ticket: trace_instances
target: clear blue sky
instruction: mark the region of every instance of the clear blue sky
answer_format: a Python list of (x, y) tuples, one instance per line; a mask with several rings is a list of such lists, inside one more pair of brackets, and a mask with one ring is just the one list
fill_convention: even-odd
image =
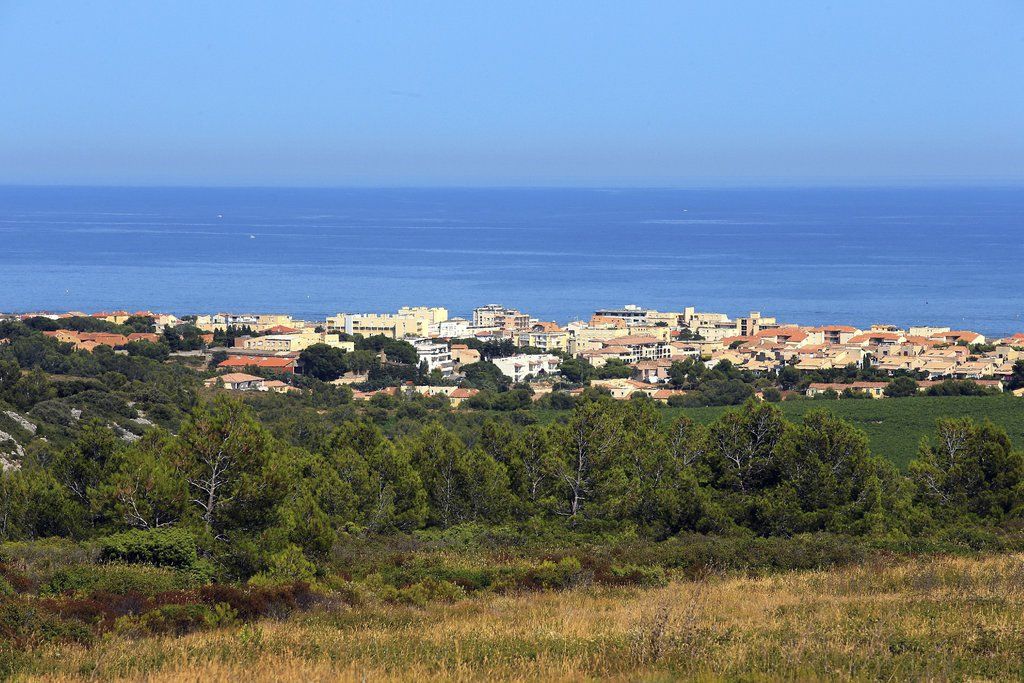
[(730, 184), (1024, 182), (1024, 0), (641, 1), (557, 0), (503, 2), (276, 1), (0, 0), (0, 183), (260, 185), (701, 185)]

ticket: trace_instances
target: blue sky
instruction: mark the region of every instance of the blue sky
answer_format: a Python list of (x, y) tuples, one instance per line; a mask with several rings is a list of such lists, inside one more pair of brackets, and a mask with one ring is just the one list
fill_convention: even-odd
[(868, 184), (1024, 182), (1024, 2), (1017, 0), (650, 1), (553, 0), (508, 2), (190, 1), (0, 0), (0, 183), (59, 184), (316, 185), (650, 185)]

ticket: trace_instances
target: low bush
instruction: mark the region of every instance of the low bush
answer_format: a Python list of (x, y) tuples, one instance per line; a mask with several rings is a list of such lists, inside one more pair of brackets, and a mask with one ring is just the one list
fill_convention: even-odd
[(190, 574), (169, 569), (145, 566), (112, 564), (110, 565), (78, 565), (56, 571), (52, 576), (40, 589), (40, 595), (55, 595), (75, 593), (82, 594), (100, 592), (115, 594), (131, 594), (150, 595), (193, 587), (197, 584), (195, 578)]
[(582, 565), (576, 557), (564, 557), (556, 562), (547, 560), (527, 570), (517, 582), (520, 587), (535, 589), (564, 589), (576, 585), (582, 577)]
[(310, 583), (300, 582), (270, 586), (250, 586), (242, 588), (220, 584), (205, 585), (199, 589), (200, 599), (207, 604), (225, 603), (232, 608), (240, 619), (248, 620), (260, 617), (282, 618), (295, 611), (309, 609), (323, 598), (311, 589)]
[(166, 528), (167, 529), (134, 530), (109, 536), (99, 540), (101, 560), (109, 562), (141, 563), (162, 567), (171, 567), (183, 569), (193, 567), (198, 559), (196, 541), (192, 534), (182, 529)]

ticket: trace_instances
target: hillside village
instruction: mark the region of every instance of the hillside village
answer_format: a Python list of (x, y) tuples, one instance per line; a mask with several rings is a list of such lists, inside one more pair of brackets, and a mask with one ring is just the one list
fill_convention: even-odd
[[(937, 326), (901, 327), (879, 323), (863, 329), (845, 325), (808, 326), (784, 323), (755, 311), (740, 317), (698, 311), (691, 307), (670, 313), (633, 305), (595, 310), (589, 319), (562, 323), (539, 319), (519, 310), (493, 304), (476, 307), (468, 317), (450, 316), (446, 307), (403, 307), (393, 313), (341, 313), (311, 322), (283, 314), (218, 314), (177, 317), (153, 312), (41, 313), (10, 316), (25, 319), (42, 316), (56, 320), (86, 316), (119, 326), (130, 320), (151, 320), (152, 331), (123, 334), (55, 329), (42, 333), (87, 352), (101, 345), (121, 350), (136, 342), (159, 343), (167, 330), (197, 329), (194, 347), (177, 353), (203, 356), (217, 372), (205, 384), (233, 391), (271, 391), (285, 393), (298, 390), (291, 378), (304, 374), (304, 358), (312, 348), (330, 348), (343, 355), (356, 353), (356, 340), (379, 339), (406, 342), (416, 354), (412, 361), (423, 371), (420, 380), (399, 378), (388, 386), (367, 387), (369, 367), (351, 369), (327, 381), (353, 387), (354, 400), (405, 391), (446, 398), (455, 407), (478, 392), (466, 378), (466, 371), (486, 360), (511, 384), (529, 386), (535, 399), (557, 389), (579, 393), (585, 383), (622, 400), (640, 393), (665, 403), (686, 393), (673, 378), (673, 367), (700, 362), (705, 369), (724, 368), (767, 379), (800, 376), (828, 377), (844, 370), (871, 371), (872, 381), (849, 375), (800, 384), (800, 393), (809, 397), (837, 395), (879, 398), (887, 395), (891, 377), (910, 377), (920, 392), (947, 380), (968, 381), (989, 391), (1002, 391), (1014, 373), (1014, 364), (1024, 359), (1024, 332), (993, 340), (973, 331)], [(392, 363), (383, 347), (374, 353), (371, 365)], [(792, 395), (792, 387), (780, 382), (778, 387)], [(581, 366), (591, 373), (585, 379), (580, 373)]]

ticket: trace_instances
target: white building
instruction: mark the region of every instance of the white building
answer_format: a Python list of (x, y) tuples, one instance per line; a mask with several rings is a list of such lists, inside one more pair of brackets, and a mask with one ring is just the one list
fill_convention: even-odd
[(426, 362), (428, 373), (436, 369), (440, 370), (443, 376), (447, 377), (453, 374), (454, 363), (451, 356), (449, 345), (443, 342), (439, 342), (429, 339), (415, 339), (410, 341), (416, 350), (418, 362)]
[(464, 318), (455, 317), (443, 322), (439, 323), (437, 332), (438, 336), (446, 338), (465, 338), (470, 336), (470, 329), (471, 325), (470, 321)]
[(521, 382), (528, 376), (548, 375), (558, 373), (561, 362), (561, 357), (550, 355), (543, 355), (520, 354), (502, 358), (498, 358), (491, 360), (504, 375), (509, 377), (515, 382)]

